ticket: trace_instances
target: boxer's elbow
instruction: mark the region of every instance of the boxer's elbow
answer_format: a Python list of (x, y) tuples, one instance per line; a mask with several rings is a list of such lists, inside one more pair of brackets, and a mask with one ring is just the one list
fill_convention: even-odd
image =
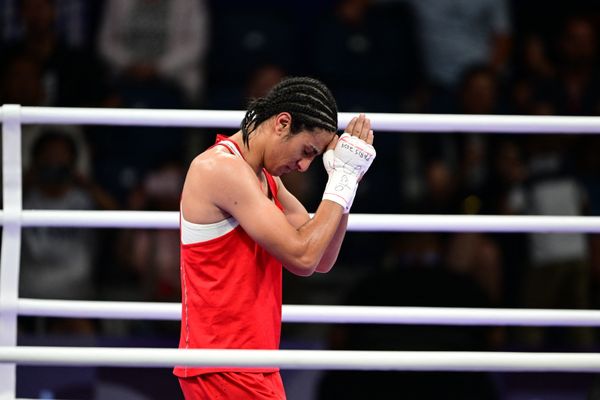
[(286, 269), (296, 275), (303, 276), (309, 276), (313, 274), (317, 268), (319, 264), (320, 258), (316, 255), (309, 252), (305, 252), (297, 255), (284, 262)]

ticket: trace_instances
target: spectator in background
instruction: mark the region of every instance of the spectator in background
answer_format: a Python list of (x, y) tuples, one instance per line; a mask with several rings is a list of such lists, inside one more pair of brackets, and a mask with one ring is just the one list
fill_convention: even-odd
[[(99, 52), (111, 69), (116, 92), (111, 105), (121, 107), (178, 109), (197, 105), (203, 95), (204, 79), (203, 61), (208, 45), (208, 12), (204, 0), (111, 0), (106, 2), (99, 38)], [(106, 187), (118, 200), (124, 208), (132, 191), (142, 184), (144, 177), (149, 171), (167, 160), (182, 156), (188, 142), (188, 131), (175, 127), (153, 128), (144, 127), (94, 128), (90, 139), (94, 152), (93, 163), (97, 181)], [(118, 149), (114, 145), (115, 141), (119, 143)]]
[[(502, 255), (497, 244), (490, 235), (478, 232), (453, 234), (448, 244), (449, 249), (447, 263), (449, 267), (457, 272), (469, 276), (480, 285), (493, 306), (499, 306), (502, 298), (503, 276)], [(490, 177), (490, 149), (492, 140), (488, 134), (469, 133), (457, 136), (459, 156), (458, 168), (461, 191), (461, 201), (459, 213), (470, 214), (480, 214), (489, 213), (491, 204), (487, 204), (486, 184)], [(499, 77), (489, 65), (474, 65), (465, 69), (458, 88), (457, 99), (457, 109), (460, 114), (481, 115), (490, 115), (499, 113), (501, 101)]]
[[(501, 109), (501, 84), (499, 79), (492, 69), (484, 65), (473, 65), (465, 70), (461, 78), (456, 97), (456, 109), (458, 113), (469, 115), (489, 115), (498, 114)], [(462, 181), (463, 190), (469, 195), (478, 195), (480, 202), (483, 188), (489, 176), (489, 150), (491, 138), (489, 134), (480, 134), (475, 132), (452, 136), (458, 142), (458, 168)], [(470, 211), (479, 213), (483, 211), (479, 209)]]
[[(179, 254), (180, 235), (178, 230), (168, 229), (122, 229), (115, 233), (111, 247), (107, 249), (112, 257), (108, 262), (116, 267), (102, 276), (101, 291), (106, 298), (128, 301), (144, 301), (157, 302), (180, 301), (181, 297)], [(142, 179), (140, 183), (129, 195), (128, 208), (135, 211), (165, 211), (178, 212), (180, 196), (185, 172), (180, 161), (173, 160), (161, 164), (149, 170)], [(171, 337), (179, 331), (179, 324), (165, 321), (111, 321), (104, 324), (105, 329), (116, 333), (133, 332)]]
[(513, 114), (522, 115), (527, 115), (535, 112), (534, 104), (536, 100), (535, 96), (537, 87), (556, 77), (556, 67), (550, 57), (547, 45), (542, 36), (536, 33), (528, 33), (518, 45), (517, 55), (515, 61), (514, 69), (510, 84), (510, 95), (509, 112)]
[(19, 104), (25, 106), (38, 106), (43, 105), (45, 97), (45, 92), (42, 80), (42, 70), (39, 64), (29, 58), (22, 56), (17, 56), (5, 61), (0, 67), (0, 104)]
[(566, 19), (557, 43), (558, 58), (557, 63), (557, 74), (538, 86), (537, 100), (534, 112), (544, 114), (571, 115), (600, 115), (600, 76), (598, 72), (598, 59), (597, 32), (594, 24), (587, 17), (573, 16)]
[[(521, 292), (521, 306), (528, 308), (559, 309), (588, 309), (590, 305), (590, 271), (588, 247), (586, 235), (581, 233), (530, 233), (529, 238), (529, 264), (526, 271)], [(535, 136), (530, 139), (529, 148), (530, 155), (527, 164), (527, 179), (520, 185), (511, 191), (508, 205), (513, 213), (532, 215), (583, 215), (587, 204), (587, 195), (570, 168), (563, 154), (567, 147), (563, 138), (556, 136)], [(523, 328), (521, 334), (523, 344), (532, 348), (542, 348), (546, 346), (576, 346), (583, 349), (589, 349), (594, 343), (592, 329), (586, 328), (568, 328), (563, 335), (558, 335), (556, 330), (536, 328)]]
[[(526, 171), (521, 146), (522, 136), (517, 138), (511, 137), (496, 138), (491, 153), (490, 173), (487, 180), (482, 201), (485, 214), (506, 215), (509, 211), (509, 198), (512, 190), (523, 183), (526, 178)], [(502, 285), (497, 287), (502, 289), (500, 307), (517, 307), (522, 278), (527, 265), (527, 233), (499, 233), (491, 235), (498, 246), (502, 259)], [(512, 334), (512, 330), (507, 331)]]
[[(211, 15), (217, 23), (211, 25), (211, 41), (210, 54), (207, 60), (207, 68), (209, 76), (208, 87), (209, 106), (214, 109), (228, 109), (229, 107), (219, 108), (219, 105), (234, 102), (235, 107), (239, 107), (239, 97), (243, 95), (244, 88), (252, 73), (266, 63), (275, 64), (295, 75), (305, 72), (304, 63), (313, 57), (311, 49), (303, 50), (307, 40), (306, 35), (314, 29), (313, 14), (309, 12), (311, 2), (304, 2), (300, 8), (298, 4), (287, 2), (252, 2), (236, 1), (210, 1)], [(307, 34), (300, 33), (300, 26)], [(240, 108), (245, 108), (245, 102)]]
[[(424, 169), (424, 195), (418, 200), (415, 208), (419, 213), (432, 214), (482, 214), (489, 211), (489, 205), (483, 202), (488, 199), (485, 195), (486, 183), (489, 178), (489, 137), (476, 133), (456, 135), (435, 135), (423, 143), (423, 153), (426, 159)], [(491, 236), (478, 232), (469, 233), (458, 232), (444, 235), (446, 241), (445, 266), (455, 273), (463, 275), (476, 282), (488, 297), (488, 301), (495, 306), (500, 304), (502, 293), (502, 259), (500, 250)], [(499, 107), (498, 80), (496, 74), (486, 65), (474, 65), (466, 69), (462, 76), (455, 95), (453, 111), (463, 114), (496, 114)]]
[[(378, 268), (371, 268), (369, 275), (359, 280), (351, 290), (343, 304), (354, 306), (442, 307), (489, 307), (490, 303), (478, 285), (464, 275), (456, 273), (444, 265), (444, 245), (439, 234), (393, 234), (384, 255), (382, 265)], [(499, 398), (496, 387), (489, 373), (483, 372), (442, 372), (364, 371), (329, 371), (324, 373), (318, 389), (318, 399), (339, 399), (350, 400), (400, 398), (426, 400), (436, 400), (448, 398), (459, 400), (493, 400)], [(490, 338), (495, 328), (483, 327), (431, 326), (423, 325), (376, 325), (350, 324), (334, 326), (332, 333), (330, 347), (335, 350), (438, 351), (486, 351), (493, 347)]]
[[(600, 159), (598, 155), (600, 151), (600, 135), (581, 135), (576, 152), (578, 156), (577, 165), (578, 176), (588, 195), (589, 201), (589, 216), (600, 216), (600, 181), (598, 178), (600, 175)], [(588, 233), (590, 256), (590, 261), (591, 271), (593, 279), (591, 291), (592, 297), (592, 308), (600, 308), (600, 234), (596, 233)]]
[(395, 112), (403, 107), (418, 80), (420, 58), (417, 49), (414, 28), (414, 20), (411, 10), (404, 4), (380, 4), (371, 0), (337, 0), (332, 3), (331, 11), (318, 19), (312, 40), (315, 57), (312, 58), (314, 72), (332, 87), (339, 99), (340, 109), (347, 111)]
[(33, 63), (37, 64), (40, 70), (43, 87), (43, 98), (39, 105), (52, 106), (92, 106), (97, 105), (104, 99), (106, 92), (103, 69), (98, 61), (91, 54), (69, 48), (62, 40), (56, 28), (56, 3), (52, 0), (21, 0), (19, 4), (18, 12), (23, 25), (24, 33), (22, 39), (8, 46), (0, 57), (0, 63), (4, 65), (13, 65), (16, 59), (21, 60), (26, 59)]
[(257, 67), (257, 68), (252, 71), (246, 84), (245, 91), (245, 98), (243, 104), (247, 104), (247, 100), (263, 97), (278, 83), (286, 76), (286, 72), (283, 67), (274, 63), (267, 63)]
[[(413, 154), (402, 153), (404, 158), (413, 158), (411, 169), (415, 171), (420, 170), (421, 175), (426, 174), (432, 162), (434, 169), (441, 164), (442, 168), (447, 168), (449, 174), (456, 175), (454, 184), (458, 192), (453, 194), (461, 198), (452, 201), (462, 201), (473, 195), (469, 204), (438, 204), (433, 206), (440, 210), (450, 206), (453, 212), (482, 213), (487, 206), (483, 204), (481, 196), (488, 178), (488, 170), (489, 134), (467, 133), (458, 134), (448, 133), (434, 133), (427, 135), (415, 135), (411, 144)], [(452, 98), (452, 106), (447, 111), (459, 114), (497, 114), (501, 109), (501, 84), (495, 72), (485, 65), (476, 64), (467, 67), (460, 79)], [(419, 193), (413, 195), (412, 203), (419, 204), (424, 188), (420, 186)]]
[(425, 168), (423, 180), (425, 184), (424, 196), (420, 199), (419, 203), (416, 207), (416, 211), (420, 213), (431, 214), (453, 214), (458, 213), (461, 207), (461, 203), (460, 182), (448, 163), (440, 159), (433, 159), (428, 162)]
[[(122, 265), (132, 271), (139, 283), (132, 286), (131, 290), (141, 289), (141, 293), (130, 297), (137, 300), (152, 301), (177, 301), (181, 300), (180, 291), (179, 268), (179, 231), (171, 229), (140, 229), (136, 230), (123, 230), (119, 240), (118, 256)], [(173, 161), (164, 164), (148, 172), (141, 186), (130, 195), (130, 208), (134, 210), (167, 211), (178, 211), (181, 190), (183, 183), (185, 172), (181, 164)]]
[[(36, 62), (25, 56), (18, 56), (8, 61), (8, 63), (0, 67), (0, 104), (19, 104), (23, 106), (40, 106), (44, 104), (45, 92), (41, 67)], [(76, 144), (78, 149), (77, 170), (86, 176), (90, 174), (90, 153), (83, 132), (78, 126), (70, 125), (53, 125), (51, 129), (69, 136)], [(22, 152), (23, 170), (28, 170), (31, 166), (32, 149), (38, 137), (42, 135), (50, 126), (33, 124), (22, 125)]]
[[(98, 50), (112, 72), (115, 95), (112, 99), (112, 106), (121, 107), (178, 109), (199, 105), (204, 91), (204, 57), (208, 47), (208, 11), (204, 0), (110, 0), (106, 2), (100, 28)], [(132, 190), (141, 184), (146, 173), (165, 161), (183, 155), (188, 139), (188, 131), (179, 128), (167, 127), (163, 128), (129, 127), (105, 129), (96, 127), (90, 138), (94, 151), (93, 163), (97, 181), (106, 187), (124, 207)], [(118, 150), (114, 145), (115, 141), (119, 143)]]
[[(469, 213), (482, 213), (487, 206), (482, 203), (482, 195), (489, 176), (489, 160), (490, 135), (473, 132), (460, 134), (434, 134), (420, 138), (420, 152), (427, 166), (430, 161), (441, 162), (450, 169), (449, 173), (456, 176), (457, 196), (461, 197), (460, 201), (464, 200), (473, 195), (478, 205), (474, 202), (461, 204), (461, 212)], [(453, 98), (453, 105), (451, 111), (455, 113), (477, 115), (498, 114), (501, 109), (501, 86), (498, 78), (490, 68), (484, 65), (472, 65), (465, 70), (460, 80)], [(454, 208), (454, 212), (460, 211)]]
[[(93, 278), (96, 243), (94, 232), (89, 229), (37, 227), (23, 230), (22, 265), (20, 279), (20, 294), (24, 297), (58, 299), (94, 299), (95, 289)], [(92, 182), (83, 177), (76, 168), (79, 150), (75, 141), (59, 131), (50, 130), (44, 132), (33, 145), (31, 166), (24, 178), (24, 191), (23, 208), (29, 209), (88, 210), (98, 208), (104, 209), (112, 207), (111, 200), (105, 193)]]
[(20, 20), (18, 9), (17, 0), (0, 0), (0, 14), (1, 38), (0, 43), (4, 46), (17, 40), (20, 39), (23, 33), (23, 27)]
[[(413, 12), (405, 3), (383, 3), (371, 0), (336, 0), (331, 3), (330, 10), (317, 19), (311, 38), (311, 48), (315, 56), (311, 58), (312, 70), (330, 86), (337, 97), (340, 110), (349, 111), (395, 112), (407, 109), (410, 98), (420, 77), (420, 54), (417, 48)], [(382, 149), (379, 154), (379, 162), (390, 167), (375, 170), (368, 181), (358, 189), (357, 197), (364, 200), (357, 202), (357, 212), (397, 212), (401, 208), (398, 201), (388, 201), (400, 197), (399, 157), (398, 153), (402, 147), (400, 135), (383, 135), (377, 139)]]
[(466, 68), (474, 64), (486, 64), (496, 73), (500, 74), (504, 72), (510, 56), (512, 31), (507, 0), (411, 0), (417, 20), (418, 35), (423, 53), (423, 59), (427, 80), (431, 87), (431, 112), (447, 112), (451, 104), (451, 99)]
[[(95, 33), (97, 21), (95, 17), (101, 6), (101, 2), (92, 2), (84, 0), (55, 0), (56, 15), (55, 22), (55, 26), (61, 41), (70, 49), (85, 50), (93, 50)], [(2, 26), (2, 32), (1, 43), (10, 44), (22, 40), (25, 29), (19, 14), (19, 4), (20, 0), (0, 0), (0, 26)]]
[[(502, 276), (501, 254), (497, 245), (491, 238), (484, 234), (475, 232), (471, 233), (458, 232), (441, 235), (444, 245), (444, 267), (476, 284), (487, 297), (487, 301), (493, 306), (497, 306), (501, 300)], [(431, 214), (477, 214), (479, 210), (473, 209), (479, 207), (480, 202), (473, 200), (473, 196), (464, 196), (460, 189), (461, 185), (450, 167), (441, 160), (431, 160), (427, 166), (425, 180), (426, 178), (425, 194), (417, 208), (418, 213)]]
[[(99, 50), (102, 57), (109, 65), (120, 89), (121, 100), (126, 106), (176, 108), (186, 104), (197, 104), (202, 97), (205, 82), (203, 62), (208, 46), (208, 12), (204, 0), (109, 0), (106, 4), (99, 37)], [(161, 98), (167, 95), (171, 97), (170, 103), (165, 103)], [(184, 95), (181, 99), (178, 95), (179, 91)]]

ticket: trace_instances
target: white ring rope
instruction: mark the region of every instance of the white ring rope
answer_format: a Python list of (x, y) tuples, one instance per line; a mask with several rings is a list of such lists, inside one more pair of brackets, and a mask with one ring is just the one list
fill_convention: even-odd
[[(486, 325), (499, 326), (503, 325), (522, 326), (600, 326), (600, 311), (594, 310), (504, 309), (425, 307), (340, 306), (304, 305), (283, 305), (282, 314), (283, 321), (289, 323), (353, 323), (376, 324), (414, 324), (437, 325)], [(181, 320), (181, 303), (126, 302), (49, 300), (33, 299), (18, 299), (18, 314), (24, 316), (34, 316), (80, 318), (166, 320)]]
[[(509, 133), (600, 133), (600, 117), (546, 116), (459, 115), (447, 114), (414, 114), (368, 113), (375, 131), (448, 132)], [(39, 107), (21, 107), (21, 123), (26, 124), (78, 124), (198, 127), (238, 128), (245, 111), (201, 110), (114, 109)], [(356, 113), (338, 113), (339, 127), (343, 128)]]
[[(572, 232), (600, 233), (600, 217), (566, 216), (512, 216), (490, 215), (426, 215), (404, 214), (351, 214), (349, 218), (348, 231), (381, 232), (511, 232)], [(170, 212), (148, 211), (120, 211), (24, 210), (21, 214), (22, 227), (77, 227), (100, 228), (154, 228), (179, 229), (179, 213), (175, 211)], [(0, 211), (0, 221), (3, 222), (4, 213)]]
[(87, 347), (20, 347), (0, 347), (0, 363), (16, 363), (23, 365), (112, 366), (127, 367), (172, 367), (176, 365), (197, 366), (275, 367), (287, 369), (383, 370), (442, 371), (498, 371), (557, 372), (561, 371), (580, 372), (600, 372), (600, 353), (527, 353), (505, 352), (459, 352), (363, 351), (297, 350), (186, 350), (159, 348), (109, 348)]

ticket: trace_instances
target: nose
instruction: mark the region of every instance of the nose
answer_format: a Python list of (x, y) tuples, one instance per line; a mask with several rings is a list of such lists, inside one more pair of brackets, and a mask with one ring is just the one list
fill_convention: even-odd
[(309, 167), (311, 163), (312, 159), (313, 158), (303, 158), (297, 162), (297, 170), (301, 172), (305, 172)]

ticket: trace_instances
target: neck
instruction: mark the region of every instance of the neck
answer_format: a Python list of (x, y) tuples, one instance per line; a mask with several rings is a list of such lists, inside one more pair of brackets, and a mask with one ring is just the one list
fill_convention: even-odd
[(229, 138), (236, 143), (240, 149), (243, 157), (253, 170), (257, 176), (261, 175), (264, 164), (264, 149), (265, 145), (264, 140), (266, 135), (261, 134), (260, 127), (250, 135), (248, 146), (243, 141), (243, 135), (240, 130)]

